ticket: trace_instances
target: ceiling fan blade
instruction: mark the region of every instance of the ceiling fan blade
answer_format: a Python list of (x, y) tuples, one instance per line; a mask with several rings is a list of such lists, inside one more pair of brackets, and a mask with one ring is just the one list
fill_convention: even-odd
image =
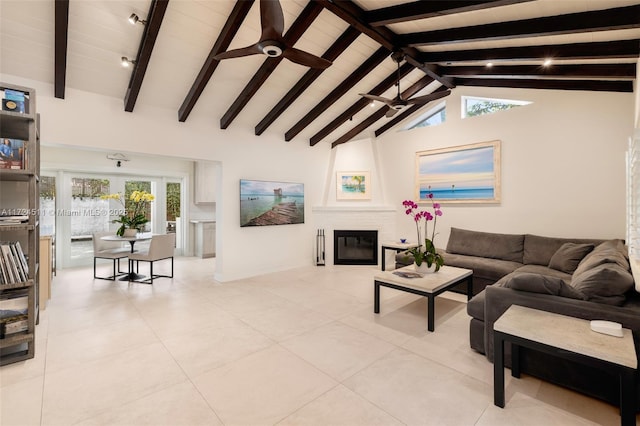
[(382, 97), (374, 95), (366, 94), (359, 94), (359, 95), (368, 99), (369, 99), (381, 102), (386, 104), (389, 105), (391, 104), (392, 100)]
[(422, 104), (438, 99), (448, 96), (452, 92), (449, 90), (434, 92), (430, 94), (406, 100), (407, 104)]
[(325, 59), (300, 50), (291, 47), (287, 47), (283, 52), (283, 56), (293, 62), (306, 66), (313, 68), (325, 69), (332, 65), (332, 62)]
[(399, 110), (393, 108), (389, 108), (385, 115), (386, 118), (390, 118), (394, 116)]
[(263, 54), (262, 49), (256, 44), (254, 45), (245, 47), (224, 52), (217, 54), (214, 58), (218, 60), (233, 58), (248, 56), (258, 54)]
[(260, 0), (260, 13), (262, 32), (260, 41), (269, 40), (282, 40), (282, 36), (284, 29), (284, 17), (282, 8), (278, 0)]

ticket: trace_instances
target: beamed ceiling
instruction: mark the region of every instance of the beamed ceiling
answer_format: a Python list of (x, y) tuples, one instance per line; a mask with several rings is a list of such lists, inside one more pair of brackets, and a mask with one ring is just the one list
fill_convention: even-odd
[[(66, 87), (123, 99), (124, 110), (136, 115), (136, 106), (175, 109), (177, 121), (186, 123), (198, 116), (225, 130), (234, 126), (252, 128), (255, 135), (276, 134), (289, 143), (327, 143), (333, 147), (367, 134), (380, 135), (440, 101), (404, 107), (391, 118), (385, 117), (389, 106), (362, 98), (360, 92), (394, 99), (398, 74), (403, 98), (428, 95), (440, 99), (462, 86), (622, 92), (633, 92), (640, 46), (640, 2), (621, 0), (496, 0), (492, 1), (310, 0), (282, 0), (285, 43), (333, 62), (327, 69), (310, 69), (279, 57), (271, 58), (264, 55), (218, 60), (214, 57), (223, 52), (253, 44), (260, 39), (260, 1), (246, 0), (64, 0), (26, 1), (1, 0), (0, 5), (0, 72), (53, 84), (55, 97), (64, 99)], [(397, 50), (405, 54), (398, 70), (390, 55)], [(136, 61), (132, 67), (124, 70), (119, 64), (121, 55)], [(147, 24), (129, 25), (127, 18), (134, 12)], [(550, 67), (541, 65), (547, 58), (552, 61)]]

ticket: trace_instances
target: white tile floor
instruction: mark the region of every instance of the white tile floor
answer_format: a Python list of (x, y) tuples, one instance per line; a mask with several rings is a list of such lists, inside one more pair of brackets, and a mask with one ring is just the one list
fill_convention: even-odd
[(552, 425), (619, 424), (618, 408), (527, 376), (517, 380), (507, 375), (507, 406), (501, 410), (492, 403), (492, 364), (469, 348), (465, 297), (447, 292), (436, 300), (436, 332), (426, 332), (426, 300), (383, 287), (381, 315), (373, 315), (373, 267), (308, 267), (222, 284), (212, 281), (215, 259), (178, 258), (174, 279), (158, 279), (153, 286), (91, 279), (91, 268), (61, 270), (53, 282), (53, 296), (37, 327), (36, 358), (0, 368), (0, 425), (276, 425)]

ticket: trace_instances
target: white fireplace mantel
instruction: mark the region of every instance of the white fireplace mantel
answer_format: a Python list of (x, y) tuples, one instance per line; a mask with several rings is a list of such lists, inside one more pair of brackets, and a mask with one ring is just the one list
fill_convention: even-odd
[(313, 206), (312, 210), (314, 218), (314, 223), (319, 229), (323, 230), (326, 238), (325, 253), (325, 258), (330, 266), (333, 264), (333, 230), (378, 230), (378, 236), (379, 246), (382, 241), (396, 240), (396, 216), (397, 208), (386, 205), (350, 205)]

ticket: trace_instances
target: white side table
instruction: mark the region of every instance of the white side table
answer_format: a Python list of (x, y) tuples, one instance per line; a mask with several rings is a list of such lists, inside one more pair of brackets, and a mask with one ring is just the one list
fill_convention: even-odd
[(494, 324), (494, 405), (504, 408), (505, 404), (504, 385), (504, 342), (510, 342), (512, 346), (512, 376), (518, 378), (520, 374), (519, 357), (519, 347), (522, 346), (604, 370), (619, 377), (620, 383), (620, 412), (622, 425), (635, 425), (636, 381), (637, 358), (631, 329), (623, 329), (624, 334), (621, 338), (594, 332), (590, 328), (590, 321), (512, 304)]
[(386, 250), (393, 250), (397, 253), (403, 251), (420, 246), (418, 243), (412, 243), (410, 242), (402, 243), (399, 241), (386, 241), (381, 243), (382, 259), (382, 263), (381, 268), (384, 272), (386, 268), (386, 263), (385, 254)]

